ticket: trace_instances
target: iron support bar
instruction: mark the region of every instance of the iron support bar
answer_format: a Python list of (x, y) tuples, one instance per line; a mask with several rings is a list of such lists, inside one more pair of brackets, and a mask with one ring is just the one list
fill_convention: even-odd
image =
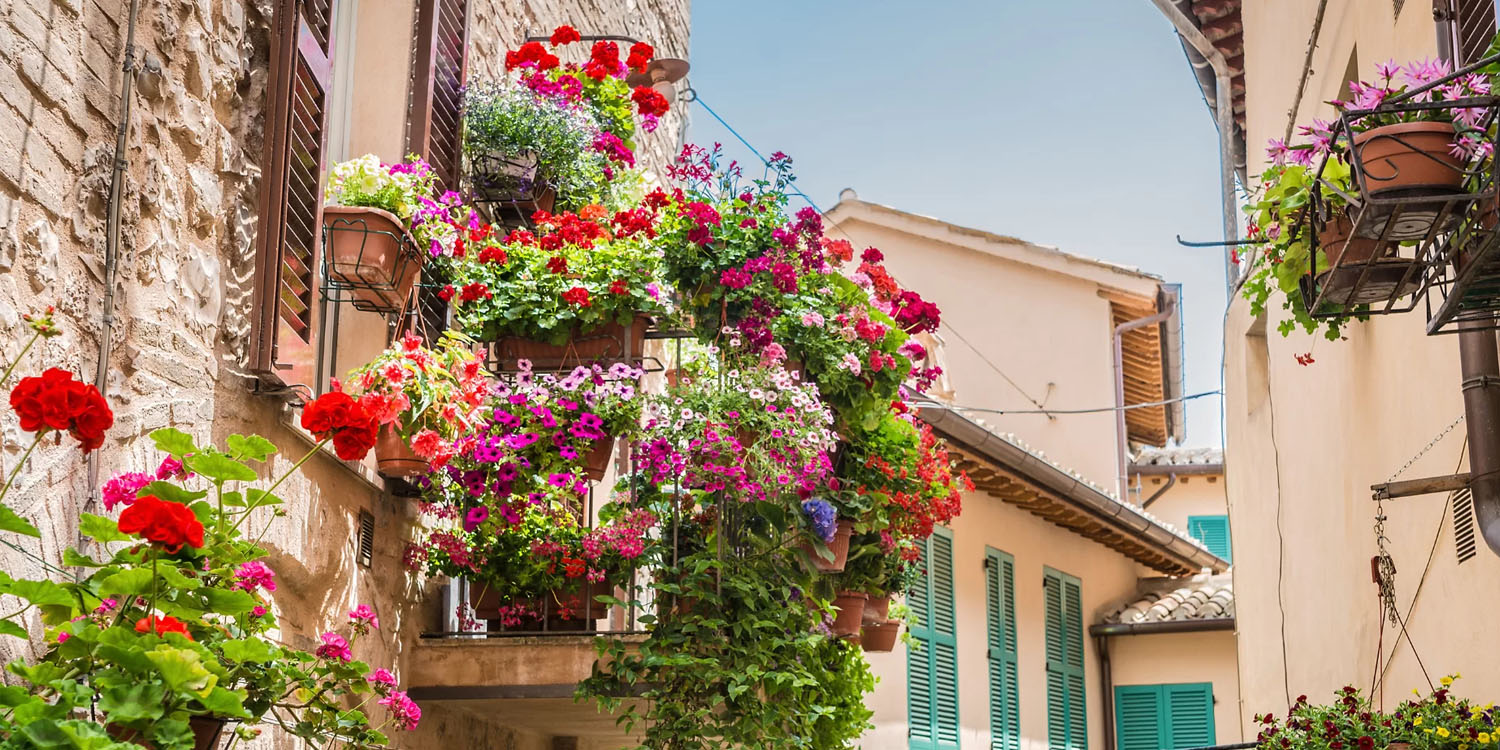
[(1390, 482), (1372, 485), (1373, 499), (1380, 500), (1456, 491), (1469, 486), (1472, 474), (1462, 473), (1451, 475)]

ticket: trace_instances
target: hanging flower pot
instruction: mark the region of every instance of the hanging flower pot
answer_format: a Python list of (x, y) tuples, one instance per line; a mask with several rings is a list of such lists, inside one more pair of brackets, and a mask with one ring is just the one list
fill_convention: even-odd
[(889, 618), (889, 609), (891, 602), (891, 594), (886, 594), (879, 596), (871, 596), (868, 600), (863, 613), (863, 622), (867, 625), (884, 622)]
[(330, 281), (348, 288), (356, 305), (380, 311), (396, 311), (403, 307), (417, 280), (421, 264), (411, 249), (413, 245), (403, 223), (392, 213), (374, 207), (330, 205), (323, 208), (323, 224)]
[(834, 556), (832, 560), (826, 559), (820, 555), (812, 543), (804, 541), (799, 548), (812, 560), (816, 571), (823, 573), (838, 573), (843, 571), (848, 559), (850, 538), (853, 530), (853, 521), (839, 519), (834, 539), (827, 546)]
[(1318, 245), (1330, 266), (1339, 267), (1366, 263), (1374, 254), (1379, 244), (1375, 239), (1352, 236), (1353, 224), (1346, 211), (1338, 208), (1318, 232)]
[(861, 645), (864, 651), (874, 653), (885, 653), (893, 651), (899, 636), (901, 625), (899, 620), (885, 620), (875, 623), (867, 623), (863, 625), (861, 632)]
[(428, 462), (417, 456), (406, 440), (402, 438), (391, 423), (381, 427), (376, 440), (375, 449), (379, 474), (385, 477), (404, 479), (424, 475), (429, 472)]
[(595, 441), (590, 450), (585, 456), (584, 471), (593, 482), (602, 480), (609, 466), (610, 459), (612, 458), (615, 442), (615, 438), (606, 438)]
[(495, 355), (500, 361), (509, 362), (524, 359), (530, 361), (538, 369), (560, 368), (598, 361), (625, 360), (627, 344), (630, 359), (640, 359), (645, 345), (645, 334), (651, 320), (645, 316), (637, 316), (628, 327), (615, 323), (609, 323), (585, 334), (574, 333), (562, 345), (516, 337), (500, 337), (495, 345)]
[(528, 218), (537, 210), (551, 212), (555, 204), (556, 190), (543, 176), (538, 154), (528, 151), (511, 155), (493, 149), (471, 159), (469, 176), (476, 197), (482, 202), (512, 207), (521, 217)]
[(833, 606), (836, 611), (836, 616), (830, 628), (835, 636), (848, 638), (859, 637), (861, 632), (863, 612), (868, 595), (861, 592), (847, 591), (840, 591), (833, 602)]
[[(1373, 198), (1426, 197), (1464, 193), (1465, 161), (1451, 152), (1456, 130), (1451, 123), (1422, 121), (1390, 124), (1355, 134), (1353, 153), (1363, 172), (1366, 192)], [(1421, 239), (1430, 233), (1443, 211), (1442, 203), (1391, 206), (1371, 205), (1373, 219), (1365, 231), (1368, 236), (1399, 240)], [(1446, 230), (1459, 219), (1457, 212), (1449, 211), (1441, 229)]]
[[(194, 716), (189, 718), (188, 723), (194, 739), (193, 750), (217, 750), (226, 723), (226, 719), (209, 716)], [(108, 724), (106, 730), (111, 737), (121, 742), (131, 743), (149, 750), (155, 750), (155, 745), (143, 738), (137, 730)]]

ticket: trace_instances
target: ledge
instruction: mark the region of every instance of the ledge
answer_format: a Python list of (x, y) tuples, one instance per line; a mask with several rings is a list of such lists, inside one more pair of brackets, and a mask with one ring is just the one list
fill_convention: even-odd
[[(414, 700), (457, 701), (507, 699), (571, 698), (578, 682), (591, 676), (596, 659), (595, 637), (590, 635), (558, 636), (422, 639), (409, 653), (403, 677)], [(622, 638), (627, 644), (639, 644), (646, 636), (630, 636)]]

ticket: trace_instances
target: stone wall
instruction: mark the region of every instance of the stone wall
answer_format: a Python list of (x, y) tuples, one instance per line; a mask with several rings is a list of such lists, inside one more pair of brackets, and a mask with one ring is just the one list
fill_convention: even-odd
[[(140, 0), (136, 34), (136, 69), (121, 205), (121, 229), (106, 393), (117, 421), (98, 456), (97, 481), (72, 443), (38, 447), (7, 502), (42, 528), (43, 537), (0, 552), (0, 567), (17, 576), (39, 576), (76, 538), (79, 511), (103, 512), (90, 487), (120, 471), (148, 469), (157, 463), (143, 435), (166, 425), (218, 442), (231, 433), (263, 433), (283, 450), (267, 471), (277, 474), (310, 447), (282, 401), (256, 393), (243, 365), (249, 338), (258, 170), (272, 0)], [(20, 349), (19, 314), (55, 303), (63, 335), (34, 347), (20, 375), (58, 365), (92, 381), (103, 327), (106, 219), (124, 59), (129, 0), (12, 0), (0, 7), (0, 329), (0, 356), (8, 363)], [(383, 638), (360, 643), (359, 659), (396, 666), (418, 633), (438, 621), (422, 592), (433, 585), (409, 577), (399, 562), (414, 514), (411, 502), (387, 495), (368, 467), (349, 466), (330, 457), (315, 458), (282, 491), (289, 517), (276, 519), (267, 538), (278, 577), (276, 604), (288, 642), (304, 646), (358, 602), (370, 603), (379, 613)], [(663, 56), (687, 57), (689, 0), (471, 0), (471, 77), (496, 75), (507, 50), (527, 32), (545, 33), (561, 22), (591, 33), (627, 34), (650, 41)], [(542, 740), (444, 713), (430, 709), (434, 727), (405, 739), (408, 746), (533, 747)], [(641, 139), (646, 163), (659, 171), (680, 138), (684, 105), (680, 102), (655, 135)], [(376, 560), (369, 570), (355, 564), (355, 520), (363, 508), (376, 516)], [(23, 435), (9, 411), (0, 416), (0, 467), (9, 472), (19, 458)], [(404, 133), (404, 123), (387, 117), (352, 122), (353, 131), (379, 128)], [(26, 655), (28, 645), (0, 641), (0, 660)], [(363, 0), (370, 9), (412, 0)]]

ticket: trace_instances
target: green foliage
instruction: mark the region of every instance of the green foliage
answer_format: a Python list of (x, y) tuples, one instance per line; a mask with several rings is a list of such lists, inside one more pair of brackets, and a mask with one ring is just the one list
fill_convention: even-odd
[[(519, 163), (535, 161), (536, 171), (530, 175), (515, 175), (507, 189), (524, 190), (523, 180), (528, 178), (557, 190), (557, 210), (576, 209), (589, 204), (605, 202), (609, 193), (606, 156), (593, 148), (593, 139), (600, 126), (591, 111), (560, 106), (517, 85), (478, 80), (469, 84), (465, 91), (463, 134), (464, 152), (471, 166), (490, 163), (492, 157)], [(475, 177), (480, 180), (505, 177), (497, 173)]]

